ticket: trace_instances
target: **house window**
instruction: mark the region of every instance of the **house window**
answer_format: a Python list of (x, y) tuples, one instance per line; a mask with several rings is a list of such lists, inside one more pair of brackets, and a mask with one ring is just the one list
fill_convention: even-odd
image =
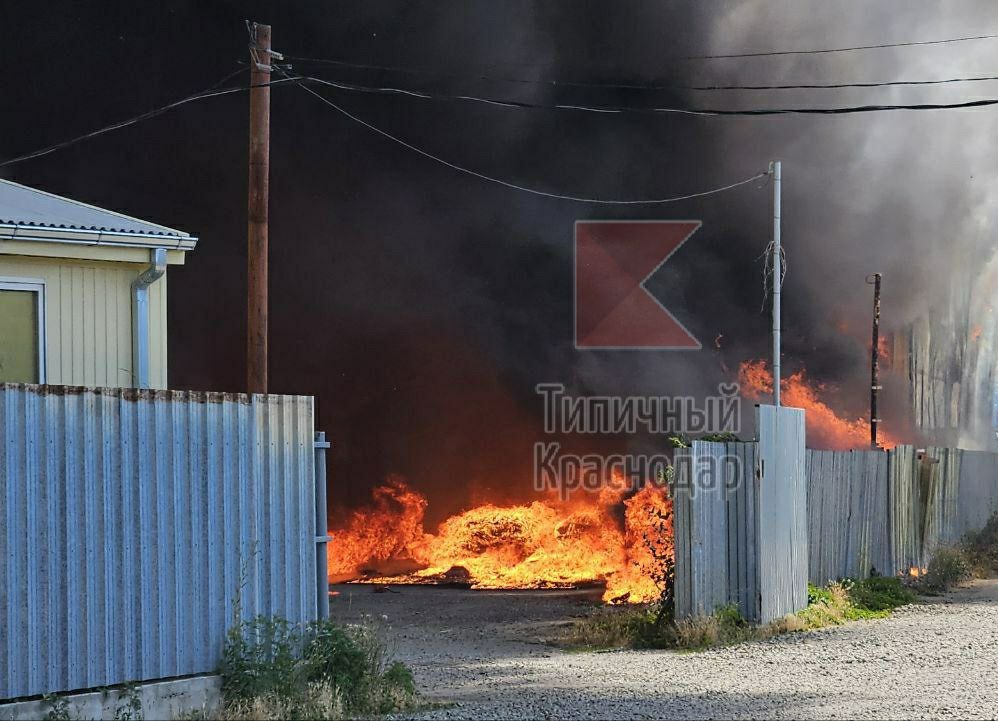
[(44, 281), (0, 278), (0, 382), (45, 383), (44, 333)]

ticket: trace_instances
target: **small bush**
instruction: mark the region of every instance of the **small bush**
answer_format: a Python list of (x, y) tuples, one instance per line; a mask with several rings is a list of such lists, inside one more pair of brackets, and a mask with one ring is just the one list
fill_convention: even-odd
[(373, 625), (342, 627), (328, 621), (316, 622), (303, 628), (280, 618), (259, 617), (229, 629), (220, 670), (224, 703), (222, 718), (288, 719), (293, 718), (340, 718), (347, 714), (387, 713), (414, 707), (418, 699), (411, 671), (399, 662), (389, 662), (387, 649)]
[(721, 638), (720, 625), (716, 616), (695, 616), (678, 620), (676, 624), (676, 644), (679, 648), (692, 649), (699, 649), (717, 645)]
[(965, 551), (957, 547), (942, 547), (937, 549), (929, 563), (926, 573), (918, 579), (916, 587), (921, 591), (929, 593), (941, 593), (958, 584), (968, 580), (973, 577), (972, 565)]
[(346, 630), (331, 623), (316, 624), (306, 643), (302, 655), (306, 677), (313, 679), (321, 679), (338, 689), (344, 698), (353, 699), (361, 692), (365, 677), (371, 667), (358, 643)]
[(668, 648), (674, 645), (674, 628), (672, 624), (662, 620), (656, 607), (652, 606), (633, 608), (601, 608), (586, 618), (575, 621), (564, 636), (557, 640), (561, 644), (575, 649), (594, 650), (621, 648)]
[(289, 697), (295, 694), (307, 679), (298, 660), (301, 655), (302, 635), (298, 627), (284, 619), (261, 616), (231, 628), (228, 632), (219, 671), (222, 677), (222, 694), (227, 699), (249, 700), (260, 697)]
[(825, 587), (816, 587), (809, 584), (808, 597), (809, 601), (807, 607), (795, 614), (796, 622), (790, 622), (788, 618), (783, 619), (784, 625), (788, 628), (801, 625), (806, 629), (816, 629), (844, 623), (846, 619), (846, 610), (849, 604), (847, 592), (842, 584), (835, 583)]
[(870, 617), (869, 613), (877, 614), (890, 611), (916, 601), (915, 594), (904, 585), (899, 578), (891, 577), (873, 577), (847, 585), (848, 600), (851, 604), (853, 613), (852, 617)]
[(721, 645), (729, 645), (751, 639), (756, 636), (756, 629), (745, 619), (735, 605), (728, 605), (718, 609), (713, 615), (687, 618), (676, 622), (676, 646), (685, 649), (701, 649)]
[(994, 574), (998, 571), (998, 513), (992, 515), (986, 524), (981, 530), (968, 534), (964, 544), (968, 556), (968, 560), (976, 575), (984, 577)]

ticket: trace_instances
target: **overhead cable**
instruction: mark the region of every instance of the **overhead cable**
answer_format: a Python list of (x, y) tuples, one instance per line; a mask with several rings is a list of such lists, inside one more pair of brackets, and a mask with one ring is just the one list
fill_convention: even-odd
[(769, 174), (768, 169), (747, 178), (716, 188), (687, 194), (655, 199), (612, 199), (578, 196), (541, 190), (493, 177), (480, 172), (463, 167), (424, 150), (358, 117), (304, 84), (308, 78), (300, 78), (295, 84), (325, 104), (349, 119), (398, 144), (429, 159), (455, 170), (495, 184), (534, 195), (556, 199), (584, 203), (610, 205), (643, 205), (672, 203), (716, 194), (748, 184)]
[(460, 100), (521, 109), (566, 110), (610, 114), (682, 114), (704, 116), (749, 116), (799, 114), (847, 114), (905, 110), (934, 110), (984, 107), (998, 104), (998, 97), (949, 103), (895, 104), (876, 104), (855, 106), (762, 108), (728, 109), (673, 106), (651, 107), (627, 105), (597, 105), (566, 103), (556, 103), (546, 104), (459, 94), (448, 94), (413, 90), (402, 88), (358, 85), (311, 76), (299, 76), (300, 80), (343, 90), (367, 93), (403, 95), (426, 99)]
[[(152, 118), (179, 107), (195, 101), (246, 91), (251, 86), (219, 89), (213, 89), (243, 70), (239, 69), (221, 79), (205, 90), (133, 117), (75, 137), (35, 151), (1, 161), (0, 168), (35, 158), (41, 157), (84, 141)], [(290, 82), (293, 78), (270, 82), (266, 85)]]
[(365, 64), (332, 59), (288, 57), (291, 61), (366, 70), (373, 70), (418, 76), (435, 77), (469, 81), (487, 81), (520, 84), (649, 91), (668, 90), (706, 91), (759, 90), (868, 88), (896, 86), (912, 86), (978, 82), (998, 80), (998, 75), (956, 77), (950, 78), (859, 82), (799, 83), (785, 84), (710, 84), (642, 83), (609, 82), (555, 79), (530, 79), (517, 77), (490, 75), (474, 75), (398, 66)]

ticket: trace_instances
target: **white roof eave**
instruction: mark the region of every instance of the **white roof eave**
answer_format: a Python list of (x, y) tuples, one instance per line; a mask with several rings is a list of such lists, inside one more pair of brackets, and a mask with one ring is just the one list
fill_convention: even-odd
[(162, 248), (170, 250), (190, 251), (194, 249), (198, 241), (197, 237), (185, 234), (179, 235), (76, 228), (59, 228), (30, 224), (0, 223), (0, 241), (13, 241), (63, 243), (102, 246), (148, 248)]

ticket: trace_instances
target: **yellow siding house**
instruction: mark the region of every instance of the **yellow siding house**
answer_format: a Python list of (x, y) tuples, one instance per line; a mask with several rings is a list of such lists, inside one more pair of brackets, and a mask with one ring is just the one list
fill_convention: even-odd
[(0, 179), (0, 381), (112, 387), (167, 388), (166, 266), (182, 264), (186, 253), (194, 248), (198, 239), (186, 233)]

